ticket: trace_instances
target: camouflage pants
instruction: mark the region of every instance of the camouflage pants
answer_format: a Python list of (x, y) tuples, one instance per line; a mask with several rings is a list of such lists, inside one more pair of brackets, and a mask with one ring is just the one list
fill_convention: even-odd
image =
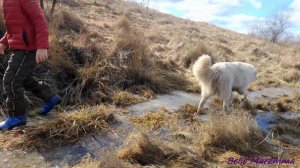
[(17, 51), (14, 51), (10, 58), (8, 62), (8, 66), (4, 74), (3, 78), (3, 82), (4, 92), (7, 98), (6, 100), (8, 111), (9, 116), (16, 116), (25, 115), (27, 111), (27, 102), (25, 98), (24, 89), (33, 92), (33, 94), (45, 101), (49, 100), (49, 99), (56, 94), (54, 92), (49, 85), (45, 83), (39, 82), (33, 77), (33, 72), (36, 65), (36, 61), (35, 59), (36, 55), (36, 51), (26, 51), (21, 50)]

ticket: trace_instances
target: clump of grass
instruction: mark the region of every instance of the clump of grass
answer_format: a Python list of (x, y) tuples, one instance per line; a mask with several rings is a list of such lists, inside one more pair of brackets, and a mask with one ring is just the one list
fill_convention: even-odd
[(283, 68), (291, 70), (289, 69), (293, 68), (297, 70), (299, 70), (300, 68), (300, 60), (298, 59), (296, 54), (292, 54), (290, 55), (285, 55), (281, 57), (280, 64)]
[(255, 109), (258, 109), (264, 111), (271, 111), (271, 103), (269, 102), (256, 102), (258, 103), (254, 103), (253, 105)]
[(82, 29), (83, 31), (83, 23), (79, 17), (75, 15), (65, 11), (60, 10), (54, 14), (51, 18), (50, 22), (51, 26), (55, 26), (58, 30), (65, 30), (72, 31), (76, 33), (79, 33)]
[(191, 83), (187, 85), (185, 89), (185, 91), (195, 93), (200, 93), (201, 91), (201, 89), (198, 82), (189, 82)]
[(154, 57), (148, 48), (149, 42), (142, 32), (139, 31), (130, 26), (131, 24), (129, 18), (123, 17), (117, 25), (117, 35), (115, 39), (115, 43), (110, 58), (110, 60), (114, 66), (119, 70), (114, 74), (117, 82), (118, 80), (118, 87), (121, 87), (123, 89), (127, 89), (134, 92), (139, 92), (144, 89), (149, 89), (156, 93), (165, 93), (170, 91), (174, 89), (178, 89), (182, 88), (187, 84), (183, 77), (181, 77), (177, 74), (170, 72), (164, 70), (158, 67), (157, 61), (153, 59)]
[(134, 134), (128, 137), (126, 144), (125, 142), (126, 145), (117, 152), (117, 156), (122, 159), (127, 160), (133, 163), (138, 163), (142, 165), (153, 165), (151, 164), (162, 165), (166, 163), (167, 157), (162, 149), (159, 148), (157, 144), (153, 143), (145, 134), (140, 133), (138, 134)]
[(269, 55), (260, 49), (258, 48), (254, 48), (256, 49), (253, 49), (251, 54), (256, 56), (257, 57), (266, 57)]
[(300, 82), (300, 73), (299, 69), (291, 69), (293, 70), (288, 70), (290, 71), (283, 76), (283, 80), (290, 83), (296, 83)]
[[(129, 18), (123, 16), (116, 26), (116, 34), (113, 48), (111, 53), (107, 54), (99, 51), (95, 47), (92, 57), (95, 57), (94, 61), (82, 61), (85, 63), (80, 67), (76, 67), (70, 59), (64, 57), (60, 57), (53, 59), (53, 63), (51, 68), (53, 73), (48, 76), (54, 76), (54, 85), (57, 85), (59, 90), (63, 90), (67, 104), (98, 104), (103, 101), (112, 102), (112, 97), (115, 90), (127, 90), (131, 92), (152, 98), (154, 93), (168, 92), (174, 89), (179, 89), (185, 85), (185, 80), (177, 75), (167, 72), (156, 66), (155, 62), (153, 62), (151, 53), (148, 48), (148, 44), (142, 33), (132, 27)], [(58, 39), (54, 39), (56, 43), (59, 47)], [(57, 55), (64, 52), (57, 50), (53, 51), (58, 51)], [(58, 73), (63, 72), (71, 72), (69, 73)], [(81, 56), (75, 56), (81, 59)], [(174, 82), (166, 82), (170, 80)]]
[(200, 156), (193, 153), (186, 153), (184, 154), (183, 154), (174, 160), (171, 160), (169, 164), (168, 162), (168, 167), (175, 168), (200, 168), (205, 167), (205, 165), (202, 160), (203, 160)]
[(139, 133), (137, 134), (132, 134), (127, 140), (125, 144), (122, 148), (118, 150), (117, 155), (120, 158), (131, 162), (132, 163), (138, 163), (143, 166), (148, 165), (160, 165), (158, 166), (164, 165), (167, 167), (181, 167), (179, 166), (188, 167), (203, 167), (202, 159), (195, 153), (188, 149), (178, 147), (178, 144), (172, 144), (177, 146), (177, 148), (163, 143), (164, 142), (156, 142), (150, 139), (143, 133)]
[(255, 109), (259, 109), (265, 111), (272, 111), (281, 112), (294, 111), (298, 111), (300, 110), (300, 106), (299, 104), (300, 100), (300, 96), (299, 94), (295, 94), (295, 95), (287, 97), (281, 97), (271, 101), (260, 102), (258, 103), (254, 103), (254, 105), (253, 105)]
[(236, 114), (232, 115), (216, 116), (211, 116), (209, 121), (205, 124), (201, 125), (198, 133), (199, 137), (196, 141), (200, 150), (204, 151), (211, 148), (211, 147), (216, 148), (220, 148), (226, 150), (230, 150), (236, 152), (245, 156), (256, 154), (260, 154), (260, 152), (269, 153), (266, 142), (264, 142), (264, 138), (265, 138), (260, 130), (257, 125), (255, 119), (245, 115), (241, 114)]
[(170, 135), (171, 138), (177, 140), (175, 141), (184, 142), (190, 142), (192, 139), (192, 135), (188, 132), (184, 132), (180, 131), (182, 132), (178, 132)]
[(139, 126), (143, 128), (150, 128), (151, 130), (155, 130), (163, 126), (165, 126), (173, 123), (177, 120), (172, 116), (171, 116), (167, 110), (163, 108), (159, 111), (151, 111), (139, 117), (134, 117), (130, 119), (133, 124)]
[(75, 112), (68, 114), (61, 114), (58, 119), (48, 121), (31, 127), (25, 128), (25, 133), (17, 138), (13, 140), (9, 146), (13, 148), (22, 148), (30, 150), (33, 149), (42, 150), (46, 150), (55, 147), (67, 144), (73, 144), (81, 140), (86, 135), (93, 135), (102, 133), (106, 132), (109, 127), (109, 124), (114, 121), (114, 117), (111, 109), (105, 106), (101, 106), (97, 107), (93, 107), (83, 108)]
[(126, 32), (130, 32), (132, 28), (131, 27), (131, 22), (128, 17), (128, 15), (123, 15), (118, 21), (116, 24), (116, 28), (120, 30), (118, 31)]
[(129, 166), (129, 163), (125, 163), (124, 161), (120, 159), (115, 156), (115, 153), (109, 152), (105, 151), (107, 152), (99, 152), (100, 157), (101, 156), (99, 160), (95, 158), (90, 155), (88, 155), (83, 159), (79, 162), (81, 163), (75, 165), (74, 168), (128, 168), (133, 166)]
[(182, 61), (183, 65), (185, 68), (189, 68), (198, 58), (199, 57), (202, 55), (206, 54), (208, 55), (212, 55), (212, 53), (211, 49), (208, 48), (205, 43), (201, 42), (198, 42), (194, 48), (191, 48), (191, 50), (187, 51), (187, 55), (184, 57), (183, 57)]
[(300, 125), (300, 121), (296, 119), (282, 119), (283, 121), (277, 124), (276, 125), (273, 129), (277, 133), (280, 135), (284, 134), (286, 133), (295, 135), (299, 137), (300, 137), (300, 130), (298, 129)]
[(148, 98), (146, 99), (151, 99), (155, 98), (155, 94), (152, 90), (148, 89), (144, 89), (140, 91), (139, 94), (143, 97)]
[(101, 168), (103, 167), (100, 161), (86, 160), (87, 161), (82, 161), (82, 162), (74, 166), (73, 168)]
[(112, 99), (114, 105), (119, 106), (126, 106), (134, 104), (140, 103), (144, 101), (141, 97), (136, 96), (129, 92), (123, 91), (117, 91), (117, 92), (113, 94)]
[[(114, 103), (112, 99), (116, 90), (125, 90), (135, 94), (139, 94), (148, 98), (153, 98), (155, 93), (165, 93), (184, 88), (187, 83), (183, 76), (179, 75), (178, 71), (170, 71), (161, 67), (158, 60), (154, 60), (152, 53), (148, 48), (149, 43), (142, 32), (134, 28), (128, 16), (123, 16), (114, 28), (116, 33), (112, 46), (108, 53), (105, 53), (102, 48), (87, 44), (87, 40), (82, 40), (78, 47), (74, 42), (70, 45), (72, 38), (62, 38), (65, 31), (60, 26), (69, 15), (59, 11), (54, 17), (50, 24), (50, 36), (51, 46), (49, 63), (42, 67), (38, 68), (39, 77), (53, 86), (62, 93), (64, 99), (63, 104), (74, 105), (85, 104), (96, 105), (102, 102)], [(87, 38), (88, 34), (81, 30), (78, 33), (76, 29), (72, 31)], [(76, 21), (77, 18), (72, 18), (70, 22)]]
[[(256, 115), (256, 111), (254, 107), (251, 102), (247, 99), (244, 98), (243, 100), (240, 95), (235, 95), (235, 93), (232, 97), (232, 103), (234, 107), (234, 108), (238, 108), (249, 111), (252, 116), (255, 116)], [(221, 104), (223, 103), (222, 101)]]
[(194, 122), (199, 120), (197, 110), (197, 108), (189, 104), (187, 104), (185, 105), (180, 107), (180, 109), (176, 112), (179, 114), (180, 118), (181, 118), (190, 122)]
[(292, 96), (288, 97), (284, 97), (277, 99), (274, 103), (275, 107), (275, 111), (284, 112), (291, 110), (294, 111), (300, 111), (300, 94), (299, 93)]

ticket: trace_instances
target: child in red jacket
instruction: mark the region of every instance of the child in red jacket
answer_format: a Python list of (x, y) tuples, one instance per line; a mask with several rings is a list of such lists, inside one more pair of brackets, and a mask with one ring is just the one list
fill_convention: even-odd
[(49, 46), (48, 37), (48, 28), (46, 20), (37, 0), (3, 0), (3, 4), (4, 20), (7, 30), (4, 36), (0, 41), (0, 54), (4, 55), (4, 50), (8, 47), (14, 52), (10, 57), (7, 68), (3, 77), (3, 85), (5, 94), (7, 98), (6, 100), (8, 111), (8, 116), (5, 121), (0, 123), (0, 130), (7, 129), (11, 129), (17, 126), (26, 124), (27, 103), (24, 96), (24, 89), (31, 91), (38, 97), (44, 100), (45, 104), (38, 114), (45, 115), (57, 104), (62, 100), (51, 88), (47, 83), (39, 82), (33, 77), (33, 73), (35, 65), (48, 59), (48, 50)]

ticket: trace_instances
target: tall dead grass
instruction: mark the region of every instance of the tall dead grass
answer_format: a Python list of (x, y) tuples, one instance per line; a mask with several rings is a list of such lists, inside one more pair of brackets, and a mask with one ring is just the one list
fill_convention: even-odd
[(187, 68), (191, 66), (198, 58), (199, 57), (202, 55), (206, 54), (212, 56), (212, 52), (210, 48), (208, 47), (207, 46), (204, 42), (198, 42), (195, 47), (191, 48), (188, 52), (187, 50), (187, 55), (182, 58), (182, 62), (184, 67)]
[(47, 82), (56, 87), (60, 92), (64, 99), (63, 104), (86, 104), (95, 105), (104, 102), (112, 103), (113, 93), (117, 90), (126, 90), (133, 93), (144, 95), (146, 93), (166, 93), (178, 89), (183, 89), (187, 83), (183, 76), (174, 71), (169, 71), (161, 67), (159, 60), (155, 60), (153, 55), (148, 47), (149, 42), (142, 32), (132, 26), (132, 23), (127, 15), (122, 16), (115, 26), (115, 36), (110, 50), (104, 52), (102, 48), (95, 45), (89, 44), (87, 40), (82, 40), (80, 45), (75, 45), (72, 40), (77, 37), (79, 38), (82, 36), (86, 37), (90, 34), (84, 30), (86, 30), (84, 23), (79, 17), (74, 16), (67, 12), (61, 11), (57, 11), (49, 24), (51, 48), (49, 52), (50, 58), (49, 62), (44, 64), (38, 68), (38, 78)]
[(293, 54), (289, 55), (285, 55), (281, 56), (280, 61), (280, 65), (284, 68), (289, 69), (294, 68), (298, 70), (300, 69), (300, 60), (296, 54)]
[(128, 89), (132, 91), (137, 93), (146, 88), (150, 89), (156, 93), (165, 93), (175, 89), (179, 89), (184, 87), (186, 83), (184, 79), (177, 74), (175, 75), (174, 73), (166, 71), (157, 66), (158, 62), (154, 58), (148, 47), (149, 46), (149, 42), (142, 32), (132, 27), (130, 20), (128, 16), (123, 16), (116, 25), (117, 35), (115, 39), (115, 44), (110, 58), (113, 63), (119, 71), (115, 75), (118, 81), (117, 85), (124, 89)]

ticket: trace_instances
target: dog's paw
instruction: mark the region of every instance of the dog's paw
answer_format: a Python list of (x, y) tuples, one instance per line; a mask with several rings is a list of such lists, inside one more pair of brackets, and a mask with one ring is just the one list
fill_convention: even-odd
[(207, 114), (204, 112), (208, 110), (208, 108), (203, 108), (205, 109), (200, 109), (196, 112), (199, 114)]

